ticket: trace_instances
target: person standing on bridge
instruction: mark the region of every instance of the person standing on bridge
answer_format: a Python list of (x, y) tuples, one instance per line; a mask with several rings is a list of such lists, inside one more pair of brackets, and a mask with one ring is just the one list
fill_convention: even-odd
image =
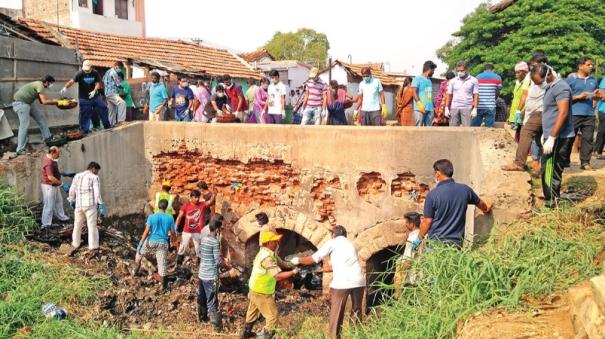
[(357, 100), (357, 108), (355, 116), (361, 113), (361, 124), (365, 126), (378, 126), (383, 125), (383, 122), (387, 115), (387, 109), (383, 87), (379, 79), (372, 76), (371, 70), (368, 66), (361, 69), (362, 81), (359, 85), (359, 90)]
[(331, 229), (332, 239), (326, 242), (320, 249), (310, 256), (292, 258), (291, 263), (295, 265), (314, 265), (322, 261), (324, 257), (330, 256), (330, 263), (333, 269), (333, 279), (330, 284), (330, 293), (329, 338), (338, 338), (340, 334), (345, 312), (345, 306), (350, 295), (352, 304), (351, 313), (351, 320), (362, 321), (362, 303), (364, 291), (366, 284), (365, 277), (361, 268), (356, 250), (352, 242), (347, 239), (347, 234), (346, 229), (342, 226), (338, 225)]
[(432, 91), (432, 83), (431, 79), (437, 66), (435, 63), (429, 60), (424, 63), (423, 68), (423, 73), (413, 79), (411, 86), (413, 90), (414, 102), (414, 116), (415, 126), (433, 126), (434, 112), (433, 98)]
[(448, 94), (446, 98), (445, 116), (450, 119), (450, 125), (455, 127), (460, 126), (471, 127), (471, 120), (477, 116), (478, 95), (479, 91), (477, 79), (468, 73), (466, 62), (460, 60), (456, 65), (456, 77), (448, 82)]
[(413, 243), (414, 248), (418, 248), (422, 240), (426, 238), (430, 241), (437, 241), (460, 248), (462, 248), (465, 232), (466, 213), (469, 204), (475, 205), (484, 213), (490, 213), (492, 210), (492, 204), (480, 199), (478, 195), (468, 186), (464, 184), (456, 183), (453, 178), (454, 171), (453, 164), (448, 159), (442, 159), (437, 161), (433, 165), (437, 185), (434, 189), (430, 191), (425, 201), (423, 219), (421, 224), (419, 236)]

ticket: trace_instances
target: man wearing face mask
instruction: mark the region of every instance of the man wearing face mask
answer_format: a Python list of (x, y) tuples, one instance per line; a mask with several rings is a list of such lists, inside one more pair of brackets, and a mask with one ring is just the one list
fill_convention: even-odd
[(151, 72), (151, 80), (152, 82), (148, 89), (149, 95), (149, 121), (162, 121), (162, 115), (165, 113), (168, 99), (168, 93), (164, 84), (160, 82), (160, 74), (156, 72)]
[(101, 119), (104, 128), (107, 129), (111, 127), (108, 117), (106, 104), (101, 97), (99, 92), (102, 87), (101, 78), (98, 72), (92, 68), (92, 61), (86, 60), (82, 64), (82, 69), (75, 74), (73, 78), (67, 82), (60, 92), (61, 96), (67, 95), (67, 89), (77, 82), (78, 85), (79, 111), (79, 121), (80, 129), (85, 133), (89, 133), (91, 129), (91, 119), (94, 111), (98, 114)]
[(474, 205), (484, 213), (490, 213), (493, 207), (492, 203), (484, 201), (476, 194), (472, 188), (464, 184), (456, 183), (453, 178), (454, 171), (453, 164), (448, 159), (442, 159), (435, 162), (433, 167), (435, 174), (436, 187), (430, 191), (426, 199), (424, 207), (424, 218), (421, 223), (419, 237), (413, 243), (414, 248), (418, 248), (422, 240), (425, 238), (432, 242), (436, 241), (459, 248), (462, 248), (465, 232), (466, 213), (469, 204)]
[(227, 74), (223, 76), (224, 86), (225, 93), (229, 99), (230, 105), (234, 113), (233, 114), (239, 119), (243, 121), (243, 111), (248, 109), (248, 106), (244, 98), (243, 91), (241, 85), (234, 83), (230, 75)]
[(28, 130), (31, 117), (37, 122), (44, 140), (47, 144), (52, 140), (52, 135), (48, 127), (48, 123), (44, 114), (39, 111), (33, 104), (37, 100), (44, 105), (57, 105), (57, 100), (49, 100), (44, 93), (47, 89), (51, 88), (55, 80), (52, 76), (47, 75), (40, 80), (32, 82), (27, 84), (22, 87), (14, 94), (12, 106), (19, 119), (18, 144), (16, 151), (17, 155), (21, 155), (25, 153), (28, 137)]
[(448, 86), (448, 94), (446, 102), (445, 115), (449, 118), (450, 126), (460, 126), (471, 127), (471, 120), (477, 116), (478, 95), (479, 91), (477, 79), (469, 74), (467, 70), (466, 62), (460, 60), (456, 65), (456, 69), (457, 77), (451, 80)]
[(275, 70), (271, 70), (270, 75), (271, 83), (268, 88), (268, 98), (265, 109), (268, 113), (268, 124), (282, 124), (286, 116), (286, 110), (285, 112), (286, 104), (286, 88), (284, 84), (279, 81), (279, 72)]
[(361, 124), (365, 126), (380, 126), (386, 118), (387, 110), (383, 88), (380, 80), (372, 76), (370, 67), (365, 67), (361, 69), (362, 81), (359, 85), (359, 89), (357, 101), (357, 109), (353, 116), (357, 116), (361, 112)]
[(121, 61), (117, 61), (112, 68), (107, 71), (103, 77), (104, 91), (107, 102), (109, 121), (112, 125), (124, 123), (126, 119), (126, 102), (120, 97), (119, 92), (121, 85), (117, 72), (121, 70), (124, 66)]
[(178, 121), (185, 121), (183, 122), (191, 121), (191, 115), (193, 104), (194, 95), (192, 91), (189, 87), (189, 83), (188, 80), (182, 77), (178, 77), (178, 85), (173, 87), (172, 94), (170, 100), (170, 104), (175, 110), (175, 120)]
[(575, 134), (571, 114), (572, 90), (568, 84), (555, 75), (551, 67), (544, 64), (537, 64), (532, 69), (530, 75), (534, 83), (545, 90), (544, 99), (544, 110), (542, 114), (542, 127), (543, 133), (542, 140), (543, 146), (542, 167), (542, 185), (546, 208), (553, 208), (557, 206), (560, 195), (560, 191), (564, 167), (568, 163)]

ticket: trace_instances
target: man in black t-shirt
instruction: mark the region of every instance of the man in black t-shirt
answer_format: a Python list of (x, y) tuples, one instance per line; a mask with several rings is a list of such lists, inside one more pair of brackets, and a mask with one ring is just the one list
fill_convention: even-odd
[(86, 60), (83, 64), (82, 69), (75, 74), (73, 79), (69, 80), (60, 92), (62, 96), (66, 94), (67, 88), (71, 87), (74, 83), (78, 83), (78, 92), (80, 108), (79, 123), (81, 130), (86, 133), (90, 133), (91, 123), (91, 118), (94, 110), (98, 113), (105, 129), (111, 128), (108, 118), (107, 107), (100, 94), (100, 90), (102, 86), (101, 78), (98, 72), (92, 68), (92, 61)]

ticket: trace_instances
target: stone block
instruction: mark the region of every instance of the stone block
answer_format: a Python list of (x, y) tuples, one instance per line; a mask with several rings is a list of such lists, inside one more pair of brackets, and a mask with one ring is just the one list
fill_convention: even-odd
[(590, 283), (592, 292), (592, 296), (595, 302), (598, 307), (601, 314), (605, 315), (605, 276), (597, 276), (590, 279)]

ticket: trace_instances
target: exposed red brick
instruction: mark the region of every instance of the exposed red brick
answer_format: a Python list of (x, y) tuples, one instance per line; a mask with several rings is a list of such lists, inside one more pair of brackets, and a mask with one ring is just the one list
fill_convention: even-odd
[(386, 189), (386, 183), (384, 179), (382, 179), (381, 174), (377, 172), (371, 172), (369, 173), (363, 173), (357, 183), (357, 188), (359, 196), (363, 198), (368, 202), (372, 203), (384, 193)]
[(404, 173), (398, 174), (397, 178), (392, 181), (391, 186), (391, 195), (397, 198), (402, 198), (406, 199), (413, 200), (419, 203), (423, 203), (429, 191), (429, 186), (426, 184), (417, 182), (415, 174), (408, 172)]
[(339, 176), (328, 181), (323, 178), (315, 178), (313, 181), (313, 186), (310, 192), (311, 196), (314, 201), (314, 206), (316, 213), (315, 219), (322, 222), (328, 220), (329, 220), (332, 225), (336, 225), (335, 210), (335, 201), (333, 195), (335, 190), (341, 189)]

